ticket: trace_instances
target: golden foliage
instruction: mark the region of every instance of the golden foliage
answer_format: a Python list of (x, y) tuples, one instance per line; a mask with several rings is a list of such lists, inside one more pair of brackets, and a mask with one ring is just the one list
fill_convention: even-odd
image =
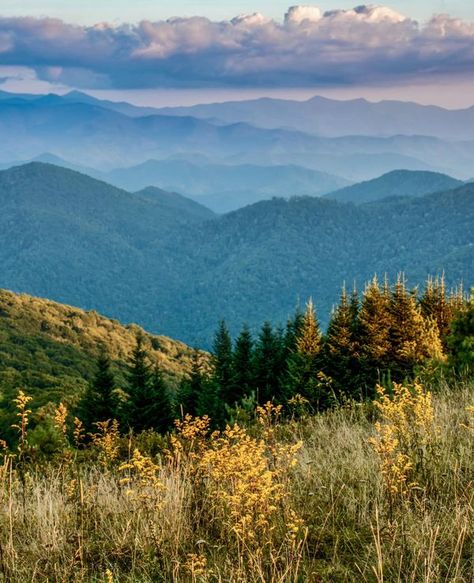
[(20, 451), (24, 447), (26, 440), (27, 430), (29, 422), (29, 416), (32, 411), (28, 408), (28, 404), (32, 401), (32, 397), (28, 396), (20, 389), (17, 396), (14, 400), (17, 411), (16, 415), (19, 419), (18, 424), (12, 424), (12, 428), (17, 429), (19, 436), (19, 447)]
[(61, 402), (55, 410), (54, 415), (54, 424), (56, 428), (60, 431), (63, 436), (65, 436), (67, 431), (67, 426), (66, 424), (68, 413), (67, 407)]
[(96, 433), (90, 434), (93, 446), (97, 448), (99, 452), (99, 460), (102, 465), (109, 466), (118, 458), (120, 437), (119, 428), (119, 424), (117, 420), (114, 419), (95, 423), (98, 430)]
[(418, 460), (419, 448), (424, 448), (432, 442), (436, 436), (437, 430), (434, 421), (434, 412), (431, 393), (424, 390), (420, 384), (415, 382), (412, 386), (408, 387), (395, 383), (393, 387), (393, 395), (389, 394), (386, 389), (379, 385), (377, 387), (378, 400), (374, 401), (382, 420), (375, 423), (376, 437), (369, 440), (380, 459), (381, 470), (387, 490), (393, 495), (405, 495), (416, 485), (411, 472)]

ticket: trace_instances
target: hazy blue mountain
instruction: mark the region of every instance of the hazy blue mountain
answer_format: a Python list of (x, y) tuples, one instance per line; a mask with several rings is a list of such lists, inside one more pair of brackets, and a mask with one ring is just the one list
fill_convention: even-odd
[(180, 191), (218, 212), (227, 212), (255, 202), (275, 196), (304, 195), (319, 196), (332, 190), (348, 184), (346, 180), (317, 171), (292, 165), (280, 166), (235, 165), (197, 164), (181, 160), (151, 160), (134, 167), (118, 169), (105, 175), (106, 181), (129, 190), (135, 190), (151, 184), (164, 188), (168, 191)]
[(305, 101), (296, 101), (266, 98), (254, 100), (207, 104), (188, 107), (174, 107), (160, 109), (162, 114), (177, 115), (186, 115), (228, 123), (245, 122), (264, 128), (290, 128), (323, 136), (333, 137), (351, 135), (389, 136), (398, 134), (411, 135), (423, 135), (452, 140), (474, 140), (474, 106), (466, 109), (450, 110), (435, 106), (427, 106), (409, 102), (391, 101), (384, 101), (373, 103), (363, 99), (340, 101), (317, 96)]
[(344, 202), (352, 202), (358, 204), (379, 200), (390, 197), (414, 197), (421, 196), (439, 191), (452, 189), (462, 185), (462, 181), (457, 180), (447, 175), (438, 173), (402, 170), (396, 170), (374, 179), (343, 188), (325, 195), (328, 198)]
[(191, 117), (159, 115), (132, 117), (93, 103), (75, 102), (54, 94), (30, 99), (13, 98), (0, 100), (0, 161), (29, 160), (47, 151), (80, 167), (91, 167), (103, 171), (119, 167), (139, 164), (149, 159), (163, 159), (180, 156), (185, 160), (203, 156), (218, 164), (249, 164), (258, 166), (279, 165), (296, 165), (343, 177), (351, 181), (365, 180), (398, 168), (438, 171), (464, 178), (471, 177), (474, 160), (474, 142), (447, 142), (437, 138), (412, 135), (387, 137), (349, 136), (334, 138), (320, 137), (295, 130), (279, 129), (261, 129), (245, 123), (222, 125)]
[(199, 208), (199, 217), (183, 210), (181, 197), (150, 190), (134, 195), (67, 169), (36, 163), (0, 172), (0, 287), (30, 293), (97, 311), (125, 321), (136, 321), (149, 329), (194, 343), (208, 345), (217, 321), (225, 316), (234, 332), (244, 320), (254, 327), (266, 318), (283, 322), (298, 301), (313, 295), (324, 324), (342, 282), (362, 284), (376, 272), (393, 275), (404, 270), (413, 285), (423, 282), (428, 273), (446, 272), (449, 284), (462, 279), (467, 287), (474, 282), (474, 184), (468, 184), (456, 189), (416, 198), (400, 198), (356, 205), (321, 198), (305, 197), (264, 201), (214, 219)]

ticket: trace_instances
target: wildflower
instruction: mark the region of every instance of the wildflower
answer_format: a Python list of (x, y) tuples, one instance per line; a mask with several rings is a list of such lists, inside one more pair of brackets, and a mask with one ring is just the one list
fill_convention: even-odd
[(380, 458), (381, 472), (387, 489), (392, 496), (405, 494), (418, 484), (411, 479), (414, 468), (419, 459), (419, 449), (429, 445), (436, 435), (437, 429), (434, 423), (434, 412), (431, 393), (423, 390), (420, 384), (416, 383), (411, 387), (406, 387), (400, 384), (394, 384), (392, 398), (381, 385), (376, 388), (379, 398), (375, 405), (381, 415), (381, 420), (375, 424), (376, 437), (369, 439), (370, 443)]

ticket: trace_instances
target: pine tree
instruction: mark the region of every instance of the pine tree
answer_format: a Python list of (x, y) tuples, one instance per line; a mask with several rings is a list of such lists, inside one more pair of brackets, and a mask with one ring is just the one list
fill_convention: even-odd
[(403, 277), (399, 276), (395, 285), (389, 304), (390, 316), (390, 368), (394, 379), (401, 381), (406, 376), (412, 376), (415, 366), (430, 358), (442, 359), (443, 355), (441, 342), (439, 334), (439, 329), (434, 318), (424, 320), (421, 310), (417, 304), (416, 291), (408, 292)]
[(138, 334), (136, 338), (136, 344), (132, 353), (129, 369), (128, 400), (126, 408), (126, 421), (131, 428), (138, 432), (151, 429), (164, 433), (171, 427), (173, 419), (173, 408), (170, 396), (160, 368), (156, 366), (153, 370), (150, 364), (147, 351), (144, 345), (145, 340), (143, 334)]
[(191, 370), (189, 375), (182, 379), (179, 388), (177, 402), (179, 415), (188, 414), (193, 416), (198, 415), (199, 403), (200, 397), (206, 386), (206, 381), (202, 367), (202, 358), (199, 350), (195, 349), (193, 353)]
[(293, 352), (296, 348), (296, 344), (297, 338), (300, 332), (304, 319), (304, 314), (298, 306), (293, 317), (288, 319), (286, 327), (284, 339), (284, 343), (285, 357), (288, 358)]
[(471, 291), (470, 300), (465, 304), (463, 309), (458, 310), (451, 327), (451, 334), (448, 341), (450, 352), (449, 363), (456, 371), (467, 374), (472, 374), (474, 370), (474, 287)]
[(225, 403), (231, 405), (232, 401), (233, 356), (232, 351), (232, 342), (228, 328), (224, 320), (219, 323), (218, 329), (215, 334), (212, 354), (214, 367), (212, 379), (215, 386), (214, 389), (216, 399), (220, 401), (219, 406), (221, 406)]
[(290, 390), (292, 395), (299, 394), (308, 400), (314, 407), (318, 408), (326, 406), (328, 401), (328, 396), (322, 388), (320, 380), (318, 380), (318, 374), (321, 370), (322, 364), (322, 338), (315, 312), (312, 300), (308, 300), (305, 313), (299, 330), (296, 337), (295, 347), (288, 361), (288, 381)]
[(281, 334), (274, 331), (272, 326), (269, 322), (265, 322), (262, 326), (256, 343), (254, 360), (255, 366), (255, 385), (257, 392), (257, 401), (262, 404), (273, 400), (280, 402), (283, 394), (282, 379), (285, 364), (284, 361), (284, 354), (283, 339)]
[(382, 290), (376, 276), (372, 281), (366, 286), (362, 299), (358, 320), (357, 341), (359, 348), (361, 374), (361, 384), (368, 396), (372, 396), (376, 384), (389, 369), (391, 345), (390, 334), (391, 325), (390, 302), (390, 294), (386, 280)]
[(114, 376), (111, 369), (111, 362), (105, 348), (101, 346), (97, 362), (97, 369), (96, 374), (92, 382), (88, 386), (78, 406), (78, 414), (86, 430), (90, 432), (96, 430), (94, 423), (110, 420), (118, 417), (118, 401), (115, 389), (116, 389)]
[(334, 311), (330, 320), (324, 344), (325, 370), (333, 380), (335, 389), (338, 394), (353, 396), (357, 393), (359, 378), (359, 367), (356, 336), (356, 330), (358, 311), (358, 299), (355, 291), (350, 299), (344, 286), (341, 294), (339, 304)]
[(144, 346), (144, 337), (140, 332), (136, 337), (136, 343), (132, 353), (129, 366), (128, 381), (128, 400), (126, 406), (125, 420), (129, 426), (137, 431), (141, 431), (150, 427), (149, 420), (145, 418), (143, 407), (147, 405), (152, 381), (152, 375), (147, 352)]
[(455, 314), (454, 306), (448, 297), (446, 291), (445, 280), (444, 275), (440, 278), (433, 279), (432, 277), (428, 278), (424, 292), (420, 299), (420, 306), (423, 317), (428, 320), (435, 320), (442, 343), (443, 349), (447, 349), (447, 342), (450, 331), (451, 324)]
[(173, 404), (167, 384), (164, 379), (163, 374), (158, 364), (154, 369), (151, 377), (150, 388), (147, 401), (142, 404), (143, 416), (145, 420), (145, 424), (151, 429), (163, 434), (169, 431), (172, 427), (175, 416)]
[(253, 342), (251, 333), (249, 327), (245, 325), (236, 340), (233, 355), (233, 371), (228, 400), (232, 404), (239, 403), (243, 397), (249, 397), (255, 388), (254, 384), (253, 353)]

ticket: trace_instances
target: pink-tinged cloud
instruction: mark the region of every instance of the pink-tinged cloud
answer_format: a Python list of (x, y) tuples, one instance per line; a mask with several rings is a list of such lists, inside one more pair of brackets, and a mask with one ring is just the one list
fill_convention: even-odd
[(136, 25), (113, 26), (105, 23), (90, 27), (71, 25), (57, 19), (41, 18), (0, 18), (0, 64), (34, 68), (40, 79), (87, 88), (231, 87), (297, 87), (336, 86), (373, 83), (394, 85), (418, 78), (447, 77), (454, 73), (468, 76), (474, 73), (474, 24), (444, 15), (434, 16), (425, 26), (389, 8), (378, 6), (360, 6), (351, 10), (334, 10), (323, 14), (316, 6), (292, 6), (281, 24), (258, 13), (236, 17), (232, 21), (214, 22), (202, 17), (178, 18), (157, 22), (143, 21)]

